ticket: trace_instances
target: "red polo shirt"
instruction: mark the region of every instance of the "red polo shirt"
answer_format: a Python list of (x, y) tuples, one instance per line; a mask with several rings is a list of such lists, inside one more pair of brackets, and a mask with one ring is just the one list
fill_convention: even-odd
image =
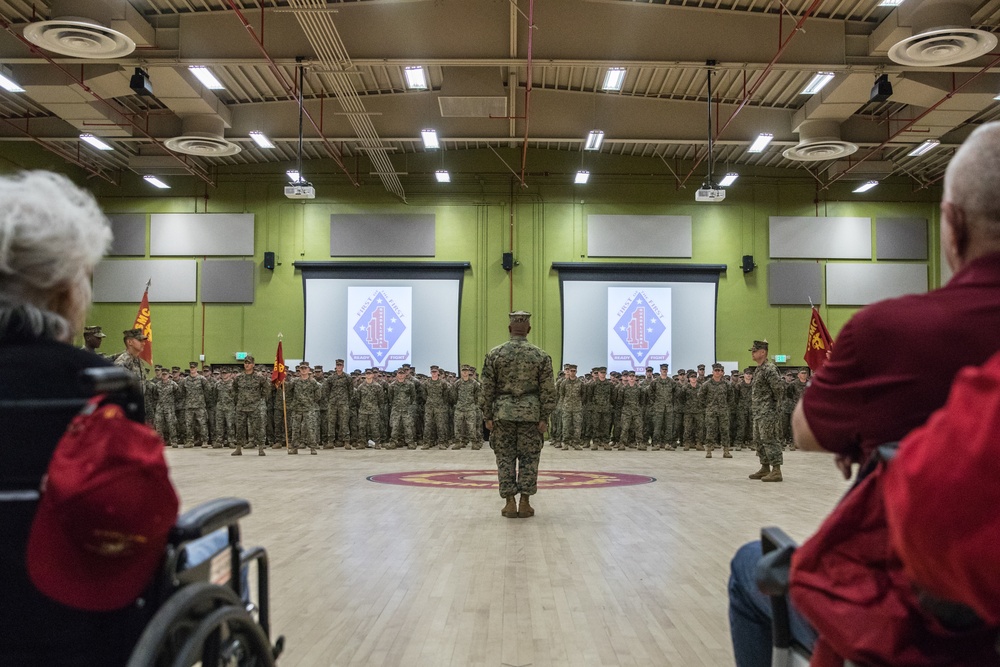
[(803, 398), (804, 414), (819, 444), (827, 450), (863, 461), (878, 444), (898, 440), (926, 421), (932, 412), (945, 404), (953, 378), (961, 367), (982, 364), (1000, 349), (1000, 252), (977, 259), (955, 274), (949, 283), (936, 291), (878, 302), (860, 311), (842, 328), (829, 361), (815, 374)]

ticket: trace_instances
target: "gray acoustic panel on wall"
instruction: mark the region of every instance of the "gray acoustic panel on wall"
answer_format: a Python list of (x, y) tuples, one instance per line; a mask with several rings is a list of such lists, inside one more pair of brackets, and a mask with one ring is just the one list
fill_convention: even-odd
[(595, 215), (587, 215), (587, 254), (591, 257), (667, 257), (692, 258), (692, 218), (688, 216), (660, 215)]
[(881, 300), (914, 293), (922, 293), (928, 291), (928, 266), (922, 264), (828, 263), (826, 272), (827, 305), (867, 305)]
[(876, 218), (876, 258), (880, 260), (887, 259), (912, 260), (928, 260), (928, 224), (925, 218)]
[(107, 215), (110, 222), (113, 235), (112, 243), (107, 256), (146, 256), (146, 213), (120, 213)]
[(409, 256), (431, 257), (435, 256), (436, 243), (435, 214), (332, 214), (330, 218), (330, 257)]
[(871, 235), (871, 219), (859, 217), (792, 217), (772, 216), (769, 220), (769, 246), (771, 258), (862, 259), (872, 259)]
[(822, 266), (815, 262), (771, 262), (768, 266), (768, 284), (769, 304), (774, 305), (800, 305), (819, 304), (823, 302), (822, 293)]
[(150, 221), (150, 256), (254, 256), (254, 214), (177, 214), (152, 214)]
[(152, 280), (149, 292), (149, 302), (196, 302), (197, 260), (104, 260), (95, 267), (93, 279), (93, 302), (140, 302), (147, 280)]
[(200, 294), (202, 303), (254, 303), (254, 270), (255, 262), (248, 260), (203, 260), (202, 266)]

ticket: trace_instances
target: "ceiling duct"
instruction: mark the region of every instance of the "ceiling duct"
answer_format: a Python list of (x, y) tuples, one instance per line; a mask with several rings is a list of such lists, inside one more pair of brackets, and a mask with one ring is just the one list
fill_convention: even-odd
[(50, 9), (51, 19), (26, 24), (23, 31), (24, 38), (45, 50), (72, 57), (91, 59), (108, 59), (119, 58), (134, 52), (137, 42), (145, 44), (152, 43), (153, 29), (126, 0), (53, 0)]
[(499, 68), (465, 67), (444, 67), (442, 70), (443, 78), (438, 99), (441, 117), (484, 117), (505, 118), (507, 114), (507, 97)]
[(854, 144), (841, 139), (840, 130), (840, 125), (837, 121), (825, 120), (805, 120), (797, 129), (799, 136), (799, 144), (783, 151), (783, 156), (789, 160), (802, 161), (819, 161), (836, 159), (848, 156), (858, 151), (858, 146)]
[(197, 115), (182, 118), (182, 135), (165, 140), (164, 145), (173, 152), (204, 157), (219, 157), (237, 154), (241, 151), (240, 146), (223, 138), (224, 122), (219, 116), (209, 115)]
[(826, 171), (829, 178), (840, 177), (842, 173), (845, 180), (862, 180), (883, 179), (891, 175), (895, 170), (895, 165), (892, 161), (867, 160), (859, 164), (855, 161), (839, 160), (831, 164)]
[(888, 56), (892, 61), (905, 66), (946, 66), (968, 61), (989, 53), (998, 43), (996, 35), (984, 30), (971, 28), (974, 0), (925, 0), (918, 3), (913, 2), (902, 5), (899, 11), (908, 5), (913, 6), (908, 15), (901, 13), (897, 21), (899, 27), (909, 24), (913, 34), (894, 43), (888, 50)]

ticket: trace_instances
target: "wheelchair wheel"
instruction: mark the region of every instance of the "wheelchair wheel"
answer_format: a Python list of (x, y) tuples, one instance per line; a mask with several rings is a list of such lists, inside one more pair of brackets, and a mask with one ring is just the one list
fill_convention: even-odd
[(268, 639), (254, 619), (245, 609), (243, 601), (229, 588), (205, 583), (196, 583), (182, 587), (159, 609), (141, 636), (126, 667), (191, 667), (195, 665), (206, 667), (274, 667), (274, 658)]

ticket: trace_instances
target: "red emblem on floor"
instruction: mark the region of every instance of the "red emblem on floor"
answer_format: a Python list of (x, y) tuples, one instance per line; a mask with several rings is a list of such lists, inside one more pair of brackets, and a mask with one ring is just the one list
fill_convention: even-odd
[[(497, 470), (432, 470), (423, 471), (391, 473), (369, 476), (368, 481), (386, 484), (447, 488), (476, 489), (498, 489)], [(642, 475), (606, 472), (560, 471), (539, 471), (537, 485), (541, 489), (588, 488), (601, 488), (642, 484), (653, 482), (655, 478)]]

